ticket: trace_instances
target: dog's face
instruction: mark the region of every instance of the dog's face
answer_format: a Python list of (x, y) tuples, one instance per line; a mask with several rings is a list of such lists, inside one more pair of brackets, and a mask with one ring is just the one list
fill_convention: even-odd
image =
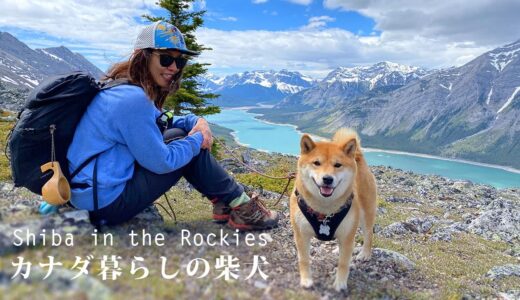
[(307, 190), (313, 195), (315, 199), (321, 199), (325, 201), (332, 201), (343, 195), (352, 184), (357, 170), (357, 166), (355, 160), (356, 144), (356, 140), (353, 139), (342, 144), (333, 142), (314, 142), (308, 135), (304, 135), (301, 140), (301, 155), (298, 161), (298, 172), (301, 180)]

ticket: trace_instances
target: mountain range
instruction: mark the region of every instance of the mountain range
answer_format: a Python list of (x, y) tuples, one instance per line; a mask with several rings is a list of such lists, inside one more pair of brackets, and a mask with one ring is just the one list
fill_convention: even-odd
[[(273, 104), (273, 108), (257, 108), (252, 111), (264, 114), (262, 118), (275, 122), (296, 124), (301, 131), (328, 136), (340, 127), (353, 127), (359, 132), (365, 147), (388, 149), (431, 154), (510, 166), (520, 168), (520, 40), (485, 53), (462, 66), (439, 70), (430, 70), (388, 62), (381, 62), (370, 66), (340, 67), (332, 71), (323, 80), (315, 80), (300, 73), (288, 70), (272, 71), (253, 71), (221, 77), (211, 75), (201, 78), (199, 82), (205, 91), (222, 95), (214, 103), (224, 107), (257, 105), (261, 103)], [(40, 49), (33, 50), (6, 32), (0, 32), (0, 97), (2, 109), (17, 110), (23, 103), (24, 95), (46, 77), (75, 70), (87, 71), (99, 78), (103, 73), (82, 56), (63, 47)]]
[(14, 111), (20, 109), (24, 102), (19, 99), (25, 99), (27, 93), (44, 79), (50, 76), (80, 70), (88, 72), (96, 78), (100, 78), (104, 73), (80, 54), (71, 52), (68, 48), (62, 46), (60, 47), (37, 49), (33, 50), (10, 34), (6, 32), (0, 32), (0, 99), (2, 102), (2, 108)]
[(287, 96), (311, 87), (315, 82), (312, 78), (305, 76), (298, 72), (285, 70), (276, 71), (271, 70), (267, 71), (252, 71), (221, 77), (210, 75), (200, 78), (199, 82), (204, 90), (221, 95), (215, 100), (213, 100), (213, 104), (224, 107), (253, 106), (259, 103), (269, 104), (273, 104), (278, 102)]
[[(326, 79), (315, 86), (286, 98), (271, 109), (256, 109), (252, 111), (266, 114), (262, 117), (271, 121), (295, 124), (300, 130), (325, 135), (329, 135), (340, 127), (353, 127), (360, 133), (364, 146), (378, 148), (431, 154), (510, 166), (520, 168), (520, 40), (485, 53), (462, 66), (441, 70), (427, 72), (411, 73), (405, 77), (399, 76), (401, 85), (370, 84), (366, 89), (367, 82), (363, 83), (364, 89), (359, 89), (359, 85), (351, 85), (350, 76), (340, 85), (341, 77), (334, 76), (335, 80)], [(336, 82), (340, 86), (332, 88)]]
[(412, 81), (425, 76), (429, 71), (421, 68), (408, 66), (389, 62), (381, 62), (376, 64), (368, 66), (348, 67), (340, 67), (332, 71), (322, 80), (317, 82), (311, 87), (288, 96), (276, 105), (276, 109), (292, 111), (303, 111), (319, 109), (332, 106), (341, 105), (345, 99), (354, 99), (361, 96), (374, 95), (381, 93), (386, 93), (401, 87)]

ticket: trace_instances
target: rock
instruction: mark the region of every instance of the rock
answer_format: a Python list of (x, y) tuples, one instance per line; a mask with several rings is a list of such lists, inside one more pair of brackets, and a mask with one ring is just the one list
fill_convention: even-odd
[(439, 231), (434, 233), (433, 233), (429, 239), (429, 240), (434, 241), (451, 241), (452, 237), (451, 232), (447, 231)]
[(504, 277), (515, 276), (520, 277), (520, 264), (508, 264), (506, 265), (500, 266), (496, 266), (486, 273), (486, 277), (488, 277), (494, 280), (495, 279), (500, 279)]
[(455, 233), (466, 232), (467, 230), (467, 225), (464, 224), (460, 222), (455, 222), (457, 223), (453, 223), (448, 226), (437, 228), (430, 237), (430, 240), (435, 241), (451, 241), (452, 239), (452, 234)]
[(149, 222), (154, 222), (163, 223), (163, 219), (156, 206), (152, 205), (151, 205), (133, 218), (131, 221), (142, 222), (151, 223)]
[(507, 300), (511, 300), (520, 299), (520, 290), (510, 290), (506, 292), (503, 292), (499, 293), (500, 299)]
[(224, 159), (220, 161), (219, 162), (222, 167), (226, 170), (232, 173), (236, 174), (245, 173), (249, 171), (248, 169), (241, 165), (233, 158), (227, 158), (229, 159)]
[(28, 246), (26, 242), (22, 242), (20, 246), (15, 246), (13, 243), (20, 244), (19, 240), (21, 240), (14, 235), (15, 230), (21, 230), (22, 234), (18, 237), (25, 237), (27, 232), (35, 235), (35, 241), (36, 245), (42, 244), (42, 238), (40, 234), (44, 228), (46, 233), (50, 235), (50, 230), (54, 229), (56, 233), (60, 234), (63, 238), (68, 233), (72, 233), (75, 237), (79, 235), (86, 235), (91, 233), (94, 227), (90, 223), (88, 212), (78, 210), (60, 214), (56, 214), (28, 220), (22, 222), (7, 224), (0, 224), (0, 256), (21, 251)]
[(517, 257), (519, 260), (520, 262), (520, 245), (513, 245), (513, 247), (505, 251), (505, 254), (509, 255), (513, 257)]
[(242, 162), (243, 162), (248, 165), (250, 165), (252, 163), (252, 159), (250, 151), (244, 151), (241, 156), (242, 156)]
[(469, 222), (468, 226), (468, 230), (473, 233), (480, 235), (487, 239), (492, 240), (497, 237), (502, 240), (511, 243), (520, 241), (520, 209), (510, 201), (505, 201), (501, 199), (494, 201), (487, 206), (485, 211), (480, 216)]
[(60, 295), (64, 292), (82, 292), (87, 295), (87, 299), (111, 299), (112, 297), (110, 289), (93, 276), (98, 274), (81, 275), (75, 279), (71, 279), (78, 274), (78, 271), (71, 271), (71, 270), (58, 267), (54, 267), (52, 272), (46, 280), (42, 280), (49, 270), (43, 269), (37, 265), (32, 265), (28, 279), (23, 279), (20, 275), (11, 280), (11, 277), (15, 274), (4, 273), (0, 272), (0, 284), (3, 284), (2, 276), (10, 279), (8, 284), (21, 284), (25, 283), (30, 284), (33, 282), (45, 285), (46, 287), (46, 291), (50, 293), (57, 292), (61, 292)]
[(263, 289), (267, 288), (268, 285), (265, 282), (261, 281), (255, 281), (254, 284), (255, 287), (259, 289)]
[(418, 233), (423, 234), (429, 232), (433, 226), (438, 220), (436, 217), (428, 217), (426, 218), (411, 218), (404, 222), (398, 222), (391, 224), (383, 229), (381, 232), (382, 235), (386, 237), (391, 237), (397, 235), (402, 235), (408, 233)]
[(12, 191), (14, 188), (14, 184), (13, 184), (9, 182), (5, 182), (3, 183), (2, 183), (1, 187), (1, 191), (6, 191), (4, 192)]
[(13, 116), (6, 116), (4, 117), (0, 117), (0, 122), (12, 122), (16, 121), (16, 118)]
[[(397, 252), (385, 249), (379, 248), (374, 248), (372, 251), (372, 256), (370, 260), (370, 266), (376, 266), (380, 270), (376, 270), (376, 274), (382, 274), (386, 273), (393, 274), (399, 274), (399, 272), (407, 271), (411, 271), (415, 269), (415, 264), (409, 259), (405, 256)], [(361, 251), (361, 247), (357, 247), (354, 252), (354, 256)], [(362, 262), (361, 264), (356, 266), (361, 266)]]
[(387, 197), (385, 200), (389, 202), (400, 203), (410, 203), (419, 204), (422, 202), (414, 198), (401, 197), (389, 196), (391, 197)]
[(414, 218), (408, 219), (405, 223), (408, 229), (409, 230), (416, 233), (421, 233), (421, 234), (429, 232), (433, 226), (438, 220), (438, 218), (434, 217), (429, 217), (425, 218)]
[(402, 184), (406, 186), (415, 186), (416, 184), (416, 182), (415, 181), (410, 179), (406, 179)]
[(381, 231), (381, 235), (388, 238), (392, 237), (396, 235), (402, 235), (407, 233), (408, 231), (406, 227), (404, 226), (402, 222), (395, 222), (397, 223), (393, 223), (387, 226)]
[(488, 204), (485, 208), (486, 210), (505, 209), (511, 210), (512, 209), (518, 209), (518, 204), (514, 205), (513, 201), (507, 200), (500, 198)]
[(387, 213), (387, 209), (383, 207), (377, 207), (377, 213), (378, 215), (385, 214)]

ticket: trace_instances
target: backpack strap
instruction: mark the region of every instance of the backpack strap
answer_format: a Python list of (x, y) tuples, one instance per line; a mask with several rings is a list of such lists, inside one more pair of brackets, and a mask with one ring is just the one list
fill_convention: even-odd
[(112, 88), (117, 86), (126, 84), (131, 85), (135, 85), (131, 83), (130, 82), (127, 78), (120, 78), (118, 79), (111, 80), (109, 81), (105, 81), (100, 83), (100, 90), (104, 90)]
[(70, 177), (71, 182), (73, 178), (84, 168), (94, 159), (100, 155), (98, 154), (92, 156), (85, 161), (77, 168), (72, 172), (70, 176)]
[(97, 158), (94, 164), (93, 177), (93, 191), (94, 207), (94, 211), (98, 211), (99, 207), (98, 196), (98, 182), (97, 178), (98, 172), (97, 173), (98, 164), (98, 160)]
[[(99, 209), (98, 192), (98, 182), (97, 177), (98, 171), (97, 173), (98, 159), (95, 158), (99, 157), (100, 153), (97, 154), (92, 156), (85, 161), (77, 168), (71, 173), (70, 180), (72, 181), (73, 178), (84, 168), (93, 160), (95, 159), (93, 174), (93, 197), (94, 211), (97, 211)], [(89, 184), (73, 183), (71, 182), (70, 184), (72, 188), (76, 187), (80, 188), (89, 187)], [(100, 224), (94, 224), (99, 231), (98, 225)]]

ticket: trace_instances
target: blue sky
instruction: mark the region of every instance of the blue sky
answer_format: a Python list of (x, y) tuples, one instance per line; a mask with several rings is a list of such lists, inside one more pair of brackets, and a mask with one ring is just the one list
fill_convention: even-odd
[[(214, 49), (205, 52), (197, 59), (201, 62), (210, 63), (209, 72), (221, 75), (254, 70), (281, 69), (295, 70), (315, 78), (323, 78), (329, 72), (338, 67), (374, 64), (381, 61), (389, 61), (428, 68), (439, 68), (461, 65), (491, 49), (520, 39), (520, 23), (517, 13), (520, 9), (520, 0), (441, 0), (437, 1), (421, 0), (222, 0), (198, 0), (193, 6), (193, 10), (206, 9), (205, 24), (195, 33), (199, 42)], [(98, 0), (81, 1), (65, 0), (42, 1), (30, 0), (2, 0), (0, 4), (0, 31), (7, 31), (33, 48), (64, 46), (83, 55), (103, 70), (113, 63), (126, 59), (131, 52), (136, 35), (143, 26), (142, 14), (158, 15), (164, 12), (155, 5), (155, 0), (102, 1)]]
[(310, 18), (313, 17), (328, 16), (332, 19), (327, 26), (340, 28), (363, 35), (369, 35), (374, 32), (375, 23), (373, 19), (363, 16), (356, 12), (345, 11), (326, 9), (320, 1), (314, 1), (307, 5), (302, 5), (280, 0), (256, 4), (250, 1), (238, 0), (225, 0), (221, 1), (206, 1), (206, 9), (208, 12), (205, 17), (205, 24), (207, 27), (225, 30), (270, 30), (272, 31), (297, 29), (307, 25)]

